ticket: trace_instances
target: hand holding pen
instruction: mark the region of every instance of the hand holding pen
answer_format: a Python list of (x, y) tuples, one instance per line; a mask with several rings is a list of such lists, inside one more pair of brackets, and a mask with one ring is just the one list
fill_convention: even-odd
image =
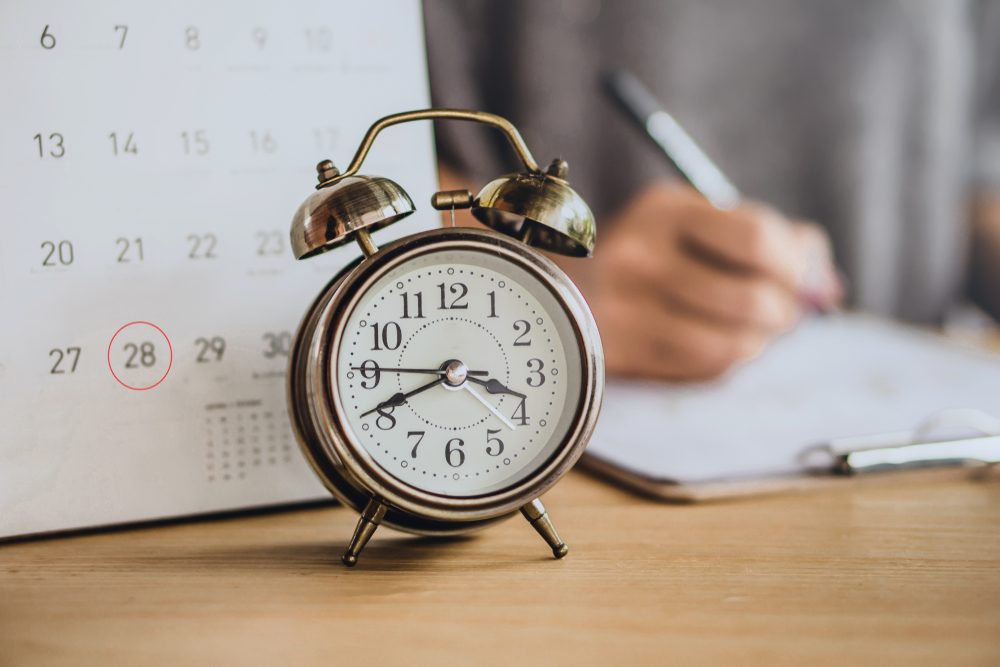
[(756, 355), (768, 342), (794, 325), (807, 304), (823, 310), (834, 306), (842, 296), (826, 233), (813, 224), (790, 220), (769, 206), (743, 201), (735, 187), (658, 105), (628, 94), (620, 76), (608, 80), (608, 90), (662, 151), (669, 149), (670, 160), (692, 188), (665, 180), (651, 185), (633, 197), (606, 227), (594, 268), (600, 277), (592, 301), (602, 332), (610, 372), (678, 379), (697, 379), (715, 376)]

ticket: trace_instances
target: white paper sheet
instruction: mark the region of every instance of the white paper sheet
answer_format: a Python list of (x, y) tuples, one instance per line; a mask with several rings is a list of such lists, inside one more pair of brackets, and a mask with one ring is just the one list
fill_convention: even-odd
[(810, 319), (773, 345), (763, 356), (715, 382), (690, 385), (618, 381), (608, 382), (602, 415), (587, 453), (628, 471), (668, 483), (695, 484), (784, 475), (805, 471), (808, 463), (801, 454), (809, 447), (837, 438), (915, 429), (935, 414), (948, 409), (974, 408), (1000, 418), (1000, 358), (960, 346), (924, 332), (860, 316), (840, 315)]

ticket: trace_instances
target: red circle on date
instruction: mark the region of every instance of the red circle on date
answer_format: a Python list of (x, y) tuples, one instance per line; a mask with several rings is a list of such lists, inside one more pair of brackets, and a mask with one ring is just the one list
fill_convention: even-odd
[[(147, 321), (132, 321), (120, 327), (114, 334), (109, 343), (107, 351), (107, 361), (109, 370), (116, 381), (122, 386), (130, 390), (137, 391), (146, 391), (155, 388), (164, 381), (172, 368), (173, 356), (172, 346), (169, 339), (161, 327)], [(111, 352), (115, 339), (128, 327), (143, 326), (152, 328), (160, 334), (167, 343), (169, 354), (168, 365), (162, 376), (155, 382), (147, 386), (136, 386), (130, 385), (125, 382), (116, 374), (111, 361)]]

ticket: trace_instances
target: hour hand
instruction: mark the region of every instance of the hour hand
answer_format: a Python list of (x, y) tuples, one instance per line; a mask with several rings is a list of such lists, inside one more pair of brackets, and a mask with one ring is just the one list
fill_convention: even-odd
[(487, 380), (483, 380), (473, 377), (468, 377), (467, 381), (483, 386), (489, 394), (508, 394), (523, 399), (527, 398), (524, 394), (510, 389), (499, 381), (493, 378)]
[(363, 417), (387, 408), (394, 408), (402, 405), (406, 403), (408, 399), (418, 394), (442, 383), (444, 380), (440, 378), (433, 381), (408, 392), (398, 392), (394, 394), (388, 399), (380, 403), (374, 408), (360, 415)]

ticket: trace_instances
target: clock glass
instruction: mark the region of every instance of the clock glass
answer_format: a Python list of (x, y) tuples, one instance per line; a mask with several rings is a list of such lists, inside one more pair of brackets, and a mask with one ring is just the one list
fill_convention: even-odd
[(438, 249), (425, 252), (390, 269), (366, 289), (350, 312), (330, 369), (338, 384), (337, 395), (349, 438), (389, 474), (406, 484), (442, 496), (469, 497), (496, 492), (527, 478), (551, 457), (570, 431), (581, 399), (582, 352), (577, 327), (548, 283), (531, 269), (497, 253), (468, 249)]

